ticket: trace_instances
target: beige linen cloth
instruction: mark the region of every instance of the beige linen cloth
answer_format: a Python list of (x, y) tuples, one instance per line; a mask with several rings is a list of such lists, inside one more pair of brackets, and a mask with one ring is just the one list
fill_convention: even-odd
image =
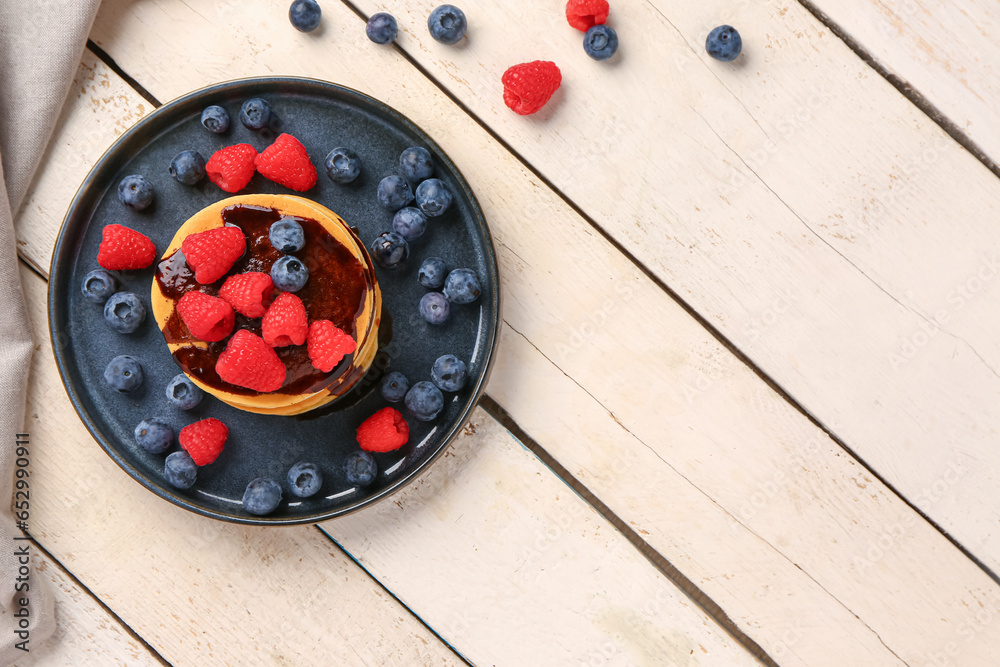
[[(0, 381), (0, 523), (0, 664), (7, 665), (28, 655), (15, 646), (21, 639), (15, 634), (19, 599), (28, 595), (30, 615), (30, 649), (34, 649), (55, 630), (52, 598), (39, 575), (31, 574), (28, 593), (15, 590), (19, 564), (15, 548), (29, 543), (13, 541), (20, 534), (9, 508), (13, 480), (16, 434), (23, 431), (26, 385), (32, 345), (19, 278), (13, 218), (33, 178), (81, 58), (99, 0), (1, 0), (0, 5), (0, 161), (5, 188), (0, 187)], [(39, 448), (54, 444), (32, 441), (30, 447)]]

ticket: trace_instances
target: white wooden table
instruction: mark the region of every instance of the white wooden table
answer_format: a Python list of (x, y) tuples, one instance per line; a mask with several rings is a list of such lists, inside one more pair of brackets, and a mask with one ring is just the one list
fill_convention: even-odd
[[(17, 223), (24, 283), (37, 343), (28, 406), (33, 448), (33, 534), (58, 600), (59, 633), (19, 665), (633, 665), (1000, 665), (1000, 188), (1000, 9), (974, 0), (771, 0), (763, 1), (613, 0), (611, 20), (623, 44), (616, 62), (591, 62), (562, 15), (562, 2), (462, 0), (470, 23), (468, 43), (456, 48), (435, 43), (425, 29), (432, 1), (324, 0), (321, 32), (301, 35), (287, 23), (287, 1), (104, 0), (61, 120)], [(411, 117), (452, 156), (477, 193), (496, 239), (505, 293), (501, 350), (483, 405), (447, 455), (416, 483), (374, 508), (317, 526), (261, 530), (215, 522), (173, 507), (127, 478), (92, 440), (67, 401), (48, 346), (45, 275), (60, 222), (78, 183), (111, 141), (160, 103), (217, 81), (268, 73), (317, 77), (365, 91)], [(502, 105), (499, 77), (508, 64), (550, 58), (562, 67), (564, 88), (538, 117), (517, 117)], [(724, 22), (739, 27), (745, 55), (729, 66), (710, 59), (702, 48), (707, 31)], [(365, 38), (363, 17), (384, 9), (400, 20), (399, 48), (379, 48)]]

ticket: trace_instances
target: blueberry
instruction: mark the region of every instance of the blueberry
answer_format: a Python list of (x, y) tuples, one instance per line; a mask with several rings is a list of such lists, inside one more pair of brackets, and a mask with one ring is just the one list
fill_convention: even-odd
[(706, 49), (709, 55), (717, 60), (726, 62), (732, 61), (740, 55), (742, 48), (742, 40), (740, 35), (736, 29), (728, 25), (722, 25), (712, 30), (709, 34), (706, 40)]
[(228, 130), (230, 123), (230, 118), (228, 112), (222, 107), (215, 104), (204, 109), (201, 115), (200, 121), (203, 127), (210, 132), (218, 134), (224, 133)]
[(417, 183), (431, 177), (434, 171), (434, 167), (431, 154), (427, 149), (420, 147), (409, 147), (402, 152), (399, 158), (399, 165), (402, 175), (409, 181), (413, 183)]
[(249, 129), (255, 131), (259, 131), (270, 127), (272, 113), (269, 104), (264, 100), (260, 98), (252, 98), (245, 101), (241, 107), (239, 116), (242, 124)]
[(386, 375), (382, 381), (380, 387), (380, 392), (383, 398), (389, 402), (397, 403), (403, 400), (409, 388), (409, 381), (400, 371), (393, 371)]
[(291, 5), (289, 11), (289, 19), (294, 28), (302, 32), (310, 32), (316, 29), (320, 22), (322, 13), (319, 4), (314, 0), (294, 0)]
[(447, 273), (446, 265), (442, 259), (435, 257), (428, 257), (421, 265), (417, 274), (419, 283), (423, 286), (432, 289), (440, 289), (444, 283)]
[(187, 489), (194, 485), (197, 475), (197, 466), (191, 457), (187, 452), (182, 450), (173, 452), (166, 457), (164, 465), (164, 474), (168, 482), (175, 487), (183, 489)]
[(322, 473), (315, 464), (306, 462), (298, 462), (291, 467), (287, 474), (287, 480), (293, 495), (303, 498), (309, 497), (317, 493), (321, 488), (323, 481)]
[(349, 149), (342, 147), (338, 147), (333, 149), (327, 156), (325, 160), (325, 166), (328, 176), (333, 182), (341, 184), (346, 184), (354, 181), (360, 175), (360, 160), (357, 154)]
[(111, 328), (120, 333), (129, 334), (135, 331), (142, 323), (146, 316), (146, 308), (137, 295), (130, 292), (119, 292), (112, 295), (104, 305), (104, 319)]
[(117, 290), (118, 286), (117, 279), (111, 274), (101, 269), (97, 269), (86, 274), (81, 284), (81, 292), (84, 297), (95, 303), (102, 304)]
[(422, 317), (429, 323), (435, 325), (443, 324), (448, 318), (450, 314), (450, 303), (440, 292), (428, 292), (420, 299), (419, 306), (419, 311)]
[(304, 286), (309, 277), (309, 272), (306, 266), (298, 258), (288, 255), (284, 255), (272, 264), (270, 272), (273, 283), (278, 289), (288, 292), (296, 292)]
[(387, 44), (396, 39), (398, 32), (397, 20), (390, 14), (384, 12), (380, 12), (371, 16), (366, 25), (366, 33), (370, 40), (378, 44)]
[(600, 24), (593, 26), (587, 30), (584, 39), (584, 49), (587, 55), (596, 60), (605, 60), (611, 58), (616, 52), (618, 48), (618, 37), (615, 31), (607, 25)]
[(151, 453), (156, 454), (162, 453), (169, 448), (174, 436), (173, 429), (166, 423), (160, 419), (150, 418), (139, 423), (134, 430), (134, 436), (136, 441), (142, 448)]
[(123, 393), (130, 392), (138, 388), (143, 383), (143, 373), (140, 364), (131, 356), (121, 355), (111, 359), (104, 372), (104, 379), (111, 388)]
[(413, 194), (407, 181), (403, 178), (397, 175), (391, 175), (382, 179), (377, 186), (377, 198), (380, 205), (391, 211), (395, 211), (405, 206), (413, 200)]
[(247, 486), (242, 499), (245, 510), (251, 514), (261, 516), (269, 514), (277, 508), (282, 496), (281, 488), (278, 483), (268, 478), (254, 478)]
[(446, 44), (455, 44), (464, 37), (467, 27), (467, 21), (463, 11), (452, 5), (445, 4), (435, 8), (430, 15), (428, 21), (428, 27), (431, 35), (436, 41)]
[(165, 391), (168, 401), (175, 406), (183, 410), (190, 410), (199, 405), (204, 396), (204, 391), (195, 385), (184, 373), (180, 373), (173, 378), (168, 384)]
[(457, 392), (465, 386), (467, 379), (467, 367), (464, 361), (451, 354), (447, 354), (438, 358), (434, 363), (431, 370), (431, 379), (442, 391)]
[(447, 275), (443, 289), (444, 294), (450, 302), (460, 304), (467, 304), (476, 300), (482, 291), (479, 279), (476, 273), (470, 269), (463, 268), (454, 270)]
[(360, 486), (370, 486), (374, 481), (377, 474), (377, 465), (373, 456), (364, 450), (353, 454), (346, 459), (344, 467), (346, 477), (348, 482)]
[(404, 207), (396, 212), (393, 219), (393, 229), (408, 242), (413, 242), (420, 238), (426, 231), (427, 219), (423, 212), (416, 208), (412, 207)]
[(440, 216), (448, 207), (452, 201), (452, 195), (450, 191), (442, 181), (438, 179), (431, 178), (422, 182), (417, 188), (416, 193), (416, 201), (421, 210), (428, 216), (433, 217)]
[(292, 218), (285, 217), (275, 222), (269, 227), (269, 239), (273, 247), (283, 253), (288, 254), (296, 252), (302, 249), (305, 244), (305, 238), (303, 229), (299, 222)]
[(405, 405), (408, 411), (420, 421), (429, 421), (438, 416), (444, 405), (444, 398), (441, 390), (429, 381), (419, 381), (407, 393), (405, 397)]
[(205, 160), (203, 156), (196, 151), (186, 150), (176, 155), (171, 162), (169, 169), (170, 174), (179, 182), (186, 185), (193, 185), (199, 182), (205, 175)]
[(372, 257), (376, 263), (385, 268), (392, 269), (399, 267), (407, 258), (409, 254), (409, 247), (405, 239), (395, 232), (383, 232), (373, 242), (371, 246)]
[(118, 198), (120, 202), (131, 209), (139, 211), (145, 209), (152, 203), (153, 197), (153, 189), (152, 184), (142, 175), (134, 174), (124, 177), (118, 187)]

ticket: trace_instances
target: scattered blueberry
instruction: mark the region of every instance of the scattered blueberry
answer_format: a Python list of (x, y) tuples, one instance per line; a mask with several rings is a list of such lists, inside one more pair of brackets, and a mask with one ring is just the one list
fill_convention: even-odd
[(294, 28), (302, 32), (310, 32), (316, 29), (320, 22), (322, 13), (319, 4), (314, 0), (294, 0), (291, 5), (289, 11), (289, 19)]
[(288, 292), (296, 292), (304, 286), (309, 277), (309, 272), (306, 266), (298, 258), (288, 255), (284, 255), (272, 264), (270, 272), (273, 283), (278, 289)]
[(360, 175), (360, 160), (357, 154), (349, 149), (342, 147), (338, 147), (333, 149), (327, 156), (325, 162), (325, 166), (328, 176), (333, 182), (341, 184), (346, 184), (354, 181)]
[(618, 48), (618, 37), (616, 32), (611, 28), (605, 24), (597, 24), (588, 29), (584, 37), (584, 49), (587, 55), (596, 60), (605, 60), (611, 58), (616, 52)]
[(153, 189), (152, 184), (142, 175), (134, 174), (124, 177), (118, 187), (118, 198), (121, 203), (130, 208), (137, 211), (145, 209), (152, 203), (153, 197)]
[(373, 456), (364, 450), (353, 454), (346, 459), (344, 468), (346, 477), (348, 482), (360, 486), (370, 486), (374, 481), (377, 474), (377, 465)]
[(210, 132), (218, 134), (224, 133), (228, 130), (230, 123), (230, 117), (227, 111), (222, 107), (215, 104), (204, 109), (201, 115), (200, 121), (203, 127)]
[(151, 453), (156, 454), (162, 453), (169, 448), (174, 436), (173, 429), (162, 420), (155, 418), (150, 418), (139, 423), (134, 430), (134, 436), (136, 441), (142, 448)]
[(431, 379), (442, 391), (457, 392), (465, 386), (467, 379), (467, 367), (464, 361), (451, 354), (447, 354), (438, 358), (434, 363), (431, 370)]
[(194, 485), (197, 475), (197, 466), (189, 454), (182, 450), (173, 452), (166, 457), (164, 465), (164, 474), (168, 482), (175, 487), (183, 489), (187, 489)]
[(400, 371), (393, 371), (386, 375), (380, 386), (380, 392), (383, 398), (389, 402), (397, 403), (403, 400), (409, 388), (409, 381)]
[(186, 185), (193, 185), (199, 182), (205, 175), (205, 160), (203, 156), (196, 151), (186, 150), (176, 155), (171, 162), (169, 169), (170, 174), (178, 181)]
[(168, 401), (175, 406), (183, 410), (190, 410), (199, 405), (204, 396), (204, 391), (193, 383), (184, 373), (180, 373), (173, 378), (168, 384), (165, 391)]
[(450, 314), (450, 304), (447, 298), (439, 292), (427, 292), (421, 299), (419, 303), (419, 311), (422, 317), (429, 323), (435, 325), (443, 324), (448, 318)]
[(282, 496), (281, 488), (278, 483), (268, 478), (254, 478), (247, 486), (242, 499), (244, 509), (251, 514), (261, 516), (269, 514), (277, 508)]
[(722, 25), (712, 30), (709, 34), (706, 40), (706, 49), (709, 55), (717, 60), (725, 62), (733, 61), (740, 55), (742, 48), (742, 40), (738, 31), (730, 25)]
[(405, 397), (405, 405), (408, 411), (420, 421), (429, 421), (438, 416), (444, 405), (444, 398), (441, 390), (429, 381), (419, 381), (407, 393)]
[(427, 149), (420, 147), (409, 147), (402, 152), (399, 158), (400, 171), (407, 180), (413, 183), (417, 183), (431, 177), (434, 171), (434, 167), (431, 154)]
[(434, 217), (441, 215), (448, 207), (452, 201), (452, 194), (445, 184), (439, 179), (431, 178), (420, 183), (416, 190), (416, 203), (427, 216)]
[(95, 303), (102, 304), (117, 290), (118, 286), (117, 279), (111, 274), (101, 269), (97, 269), (86, 274), (81, 284), (81, 292), (84, 297)]
[(378, 44), (387, 44), (396, 39), (398, 32), (397, 20), (390, 14), (384, 12), (380, 12), (371, 16), (366, 25), (366, 33), (370, 40)]
[(143, 382), (143, 373), (140, 364), (132, 357), (125, 355), (121, 355), (111, 359), (104, 372), (104, 379), (111, 388), (123, 393), (132, 391), (138, 388)]
[(418, 280), (422, 286), (432, 289), (438, 289), (443, 286), (447, 273), (446, 265), (442, 259), (435, 257), (428, 257), (421, 265), (418, 271)]
[(242, 124), (249, 129), (255, 131), (260, 131), (270, 126), (272, 113), (269, 104), (264, 100), (260, 98), (252, 98), (245, 101), (241, 107), (239, 116)]
[(414, 197), (409, 185), (405, 179), (397, 175), (390, 175), (382, 179), (377, 186), (377, 198), (380, 205), (391, 211), (395, 211), (405, 206), (412, 201)]
[(142, 323), (146, 316), (146, 308), (137, 295), (131, 292), (119, 292), (112, 295), (104, 305), (104, 319), (111, 328), (120, 333), (127, 334), (133, 333)]
[(323, 481), (322, 473), (315, 464), (306, 462), (298, 462), (291, 467), (287, 474), (287, 480), (293, 495), (303, 498), (309, 497), (317, 493), (321, 488)]
[(467, 304), (476, 300), (482, 291), (479, 279), (476, 273), (468, 268), (456, 269), (449, 273), (444, 283), (443, 292), (450, 302), (460, 304)]
[(455, 6), (446, 4), (435, 8), (430, 15), (428, 21), (428, 27), (431, 35), (436, 41), (446, 44), (455, 44), (464, 36), (467, 29), (467, 21), (464, 12)]
[(301, 249), (305, 244), (305, 237), (303, 229), (300, 223), (294, 219), (286, 217), (278, 220), (271, 225), (269, 229), (269, 239), (273, 247), (283, 253), (288, 254), (296, 252)]
[(373, 260), (381, 266), (388, 269), (398, 268), (409, 256), (409, 246), (405, 239), (400, 235), (394, 232), (383, 232), (373, 242), (371, 246)]
[(396, 212), (393, 219), (393, 229), (408, 242), (413, 242), (420, 238), (425, 233), (427, 224), (427, 218), (421, 210), (413, 207), (404, 207)]

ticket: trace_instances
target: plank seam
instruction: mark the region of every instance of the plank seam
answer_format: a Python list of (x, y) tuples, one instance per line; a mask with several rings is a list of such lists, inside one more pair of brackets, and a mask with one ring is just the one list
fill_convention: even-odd
[(91, 52), (129, 85), (141, 96), (155, 108), (162, 106), (161, 102), (136, 80), (127, 73), (115, 62), (113, 58), (91, 39), (88, 39), (86, 46)]

